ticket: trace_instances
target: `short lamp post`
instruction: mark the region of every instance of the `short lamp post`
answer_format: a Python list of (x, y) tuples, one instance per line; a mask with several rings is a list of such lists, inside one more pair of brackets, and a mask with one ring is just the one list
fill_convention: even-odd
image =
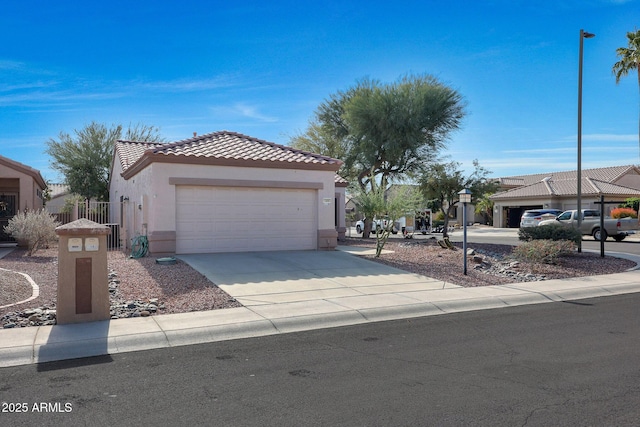
[(467, 275), (467, 203), (471, 203), (471, 192), (467, 189), (463, 189), (458, 193), (459, 197), (459, 201), (463, 204), (463, 271), (464, 275)]

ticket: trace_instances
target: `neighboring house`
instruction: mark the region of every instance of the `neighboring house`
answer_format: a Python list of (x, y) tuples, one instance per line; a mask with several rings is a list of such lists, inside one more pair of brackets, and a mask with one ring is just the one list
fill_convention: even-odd
[(353, 197), (348, 195), (347, 194), (345, 201), (345, 212), (346, 214), (351, 216), (351, 221), (354, 223), (357, 217), (357, 205)]
[[(499, 183), (502, 190), (490, 197), (494, 202), (494, 227), (508, 228), (515, 228), (519, 227), (520, 218), (525, 210), (533, 209), (550, 208), (565, 210), (577, 208), (577, 171), (567, 171), (500, 178)], [(581, 170), (581, 209), (599, 208), (600, 195), (604, 196), (605, 202), (621, 202), (628, 198), (640, 197), (640, 168), (632, 165), (590, 169)], [(612, 204), (604, 206), (607, 212), (616, 205)]]
[(64, 209), (65, 203), (67, 199), (73, 197), (69, 192), (68, 186), (65, 184), (48, 184), (49, 195), (49, 199), (46, 203), (45, 207), (48, 212), (55, 214), (59, 213)]
[(19, 211), (43, 209), (44, 203), (44, 192), (46, 184), (39, 171), (28, 166), (5, 157), (0, 156), (0, 241), (6, 241), (11, 239), (3, 233), (3, 229), (11, 218)]
[(116, 143), (109, 190), (111, 203), (122, 202), (120, 212), (111, 209), (111, 222), (119, 222), (126, 242), (137, 235), (147, 235), (149, 243), (149, 251), (155, 255), (216, 252), (335, 249), (339, 231), (344, 234), (344, 211), (335, 206), (344, 206), (346, 184), (335, 176), (342, 162), (336, 159), (299, 150), (228, 131), (221, 131), (171, 143), (153, 143), (122, 141)]
[[(475, 214), (475, 205), (471, 203), (467, 205), (467, 220), (469, 224), (471, 224), (484, 221), (483, 215)], [(419, 191), (419, 186), (415, 184), (392, 184), (385, 192), (385, 198), (394, 195), (404, 187), (413, 187), (415, 191)], [(456, 224), (463, 225), (464, 211), (463, 213), (464, 207), (462, 204), (458, 203), (455, 210), (453, 212), (453, 218), (450, 218), (450, 224), (452, 225)], [(422, 206), (418, 206), (421, 210), (427, 208), (427, 200), (423, 200)], [(448, 202), (445, 201), (445, 209), (448, 209)]]
[[(53, 215), (57, 221), (66, 224), (78, 218), (78, 212), (71, 208), (74, 202), (81, 200), (80, 196), (77, 195), (70, 192), (67, 184), (50, 184), (48, 186), (49, 198), (46, 203), (45, 206), (46, 211)], [(95, 218), (90, 219), (95, 220)]]

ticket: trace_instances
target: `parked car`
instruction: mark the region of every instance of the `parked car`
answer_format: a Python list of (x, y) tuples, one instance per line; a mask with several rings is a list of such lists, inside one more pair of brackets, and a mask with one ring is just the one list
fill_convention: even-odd
[[(623, 241), (629, 234), (634, 234), (638, 227), (638, 220), (633, 218), (625, 218), (615, 219), (617, 218), (603, 217), (604, 229), (602, 233), (605, 241), (609, 236), (613, 238), (618, 242)], [(582, 213), (580, 228), (582, 235), (592, 235), (596, 241), (601, 239), (601, 219), (599, 210), (584, 209)], [(577, 228), (577, 210), (569, 210), (564, 212), (555, 219), (543, 221), (538, 225), (543, 226), (558, 223), (567, 226)]]
[[(376, 228), (381, 229), (391, 225), (389, 223), (389, 219), (386, 217), (381, 219), (376, 219), (374, 218), (372, 226), (372, 233), (373, 231), (375, 234)], [(363, 232), (364, 228), (364, 219), (356, 222), (356, 232), (359, 234)], [(393, 235), (399, 232), (398, 223), (394, 223), (391, 231)]]
[(521, 217), (520, 227), (533, 227), (538, 226), (541, 221), (550, 219), (554, 219), (563, 212), (557, 209), (538, 209), (536, 210), (526, 210)]

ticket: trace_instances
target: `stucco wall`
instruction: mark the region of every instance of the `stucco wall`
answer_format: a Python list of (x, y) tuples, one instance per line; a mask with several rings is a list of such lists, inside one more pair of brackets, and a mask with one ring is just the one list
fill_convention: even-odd
[(308, 183), (321, 182), (324, 188), (317, 190), (318, 204), (318, 229), (334, 229), (334, 196), (334, 173), (327, 171), (312, 171), (280, 169), (228, 167), (196, 165), (183, 165), (156, 163), (146, 170), (153, 168), (154, 181), (150, 183), (150, 176), (140, 177), (140, 186), (148, 188), (149, 229), (160, 230), (175, 230), (175, 208), (167, 208), (175, 206), (176, 194), (175, 185), (169, 185), (169, 178), (193, 178), (210, 179), (302, 182)]
[(0, 181), (3, 179), (18, 179), (18, 186), (13, 188), (13, 186), (1, 189), (4, 193), (9, 194), (13, 192), (18, 193), (17, 209), (23, 211), (26, 209), (33, 209), (35, 210), (42, 209), (44, 205), (42, 197), (42, 188), (37, 184), (32, 176), (14, 169), (4, 166), (0, 166)]
[[(125, 241), (129, 244), (131, 239), (138, 235), (143, 235), (147, 234), (147, 230), (145, 229), (148, 219), (145, 214), (148, 210), (148, 199), (147, 195), (151, 193), (151, 178), (153, 165), (143, 170), (133, 178), (126, 180), (120, 176), (122, 170), (118, 161), (117, 165), (114, 169), (110, 185), (110, 202), (115, 205), (123, 198), (123, 228)], [(110, 210), (110, 222), (116, 223), (120, 223), (120, 212), (116, 209)]]
[[(137, 233), (143, 233), (169, 236), (176, 231), (176, 186), (170, 183), (170, 179), (198, 179), (205, 183), (209, 180), (271, 181), (293, 183), (321, 184), (316, 191), (318, 211), (318, 231), (323, 237), (331, 233), (332, 240), (338, 239), (335, 224), (335, 187), (333, 171), (322, 171), (286, 169), (196, 165), (186, 165), (171, 163), (153, 163), (135, 176), (125, 181), (121, 176), (120, 163), (116, 160), (110, 187), (110, 201), (115, 202), (119, 201), (121, 196), (130, 198), (126, 208), (129, 239)], [(146, 223), (146, 230), (142, 225)]]

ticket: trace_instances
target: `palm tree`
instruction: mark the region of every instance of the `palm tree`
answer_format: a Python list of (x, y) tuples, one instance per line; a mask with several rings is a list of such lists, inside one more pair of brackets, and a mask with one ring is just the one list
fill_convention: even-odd
[(493, 212), (494, 202), (490, 199), (491, 193), (486, 193), (477, 199), (475, 206), (475, 213), (482, 215), (485, 220), (489, 225), (493, 225)]
[[(627, 76), (631, 71), (636, 70), (638, 75), (638, 79), (639, 91), (640, 89), (640, 30), (636, 30), (635, 32), (627, 32), (628, 47), (621, 47), (616, 49), (616, 53), (620, 60), (614, 64), (612, 70), (616, 78), (616, 84), (618, 84), (621, 78)], [(639, 111), (639, 130), (638, 134), (639, 138), (639, 149), (640, 147), (640, 108)]]

